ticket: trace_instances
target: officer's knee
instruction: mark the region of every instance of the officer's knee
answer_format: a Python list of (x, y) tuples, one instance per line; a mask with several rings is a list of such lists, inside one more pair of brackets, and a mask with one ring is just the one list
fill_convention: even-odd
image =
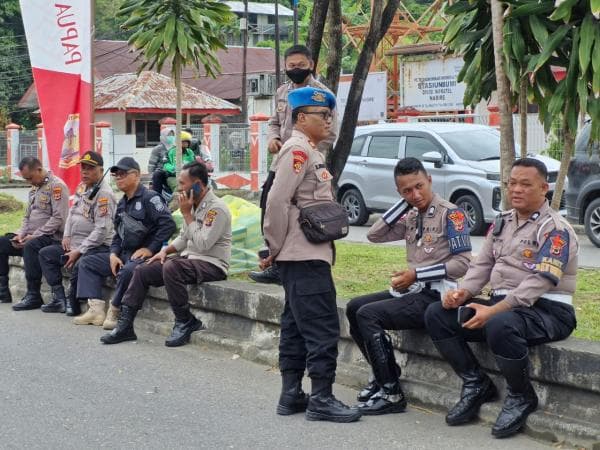
[(356, 317), (356, 315), (361, 306), (360, 302), (355, 298), (348, 303), (346, 307), (346, 311), (345, 312), (348, 319), (352, 322)]
[(368, 304), (367, 305), (361, 306), (356, 312), (355, 316), (358, 323), (376, 323), (379, 321), (378, 316), (372, 305)]
[(441, 303), (442, 302), (436, 302), (429, 305), (426, 310), (424, 316), (424, 320), (427, 331), (428, 330), (437, 328), (443, 321), (444, 316), (447, 314)]
[(506, 347), (507, 343), (514, 341), (514, 337), (520, 334), (515, 322), (513, 314), (506, 312), (494, 316), (488, 320), (485, 326), (486, 338), (488, 345), (494, 354), (502, 354), (502, 349)]
[(168, 260), (167, 260), (163, 266), (163, 275), (165, 279), (172, 279), (175, 277), (177, 277), (180, 271), (180, 268), (176, 261), (177, 260), (170, 259)]

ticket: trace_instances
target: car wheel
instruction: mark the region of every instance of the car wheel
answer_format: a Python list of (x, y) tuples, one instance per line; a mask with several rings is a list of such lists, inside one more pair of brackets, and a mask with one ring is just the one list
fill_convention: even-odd
[(482, 208), (477, 198), (472, 195), (463, 195), (457, 199), (454, 203), (465, 211), (471, 232), (472, 235), (482, 235), (485, 230), (485, 223)]
[(584, 222), (585, 230), (586, 234), (590, 240), (596, 247), (600, 247), (600, 197), (591, 202), (586, 209), (584, 218)]
[(358, 190), (354, 189), (350, 189), (344, 193), (341, 199), (341, 205), (346, 209), (350, 225), (363, 225), (368, 221), (369, 217), (369, 212), (368, 212), (362, 196)]

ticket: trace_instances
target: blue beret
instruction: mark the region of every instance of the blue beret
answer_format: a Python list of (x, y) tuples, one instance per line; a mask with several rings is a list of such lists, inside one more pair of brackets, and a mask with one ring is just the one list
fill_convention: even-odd
[(307, 106), (320, 106), (329, 107), (330, 109), (334, 109), (336, 105), (336, 101), (334, 95), (328, 91), (321, 89), (308, 86), (290, 91), (288, 95), (288, 102), (293, 110), (300, 107)]

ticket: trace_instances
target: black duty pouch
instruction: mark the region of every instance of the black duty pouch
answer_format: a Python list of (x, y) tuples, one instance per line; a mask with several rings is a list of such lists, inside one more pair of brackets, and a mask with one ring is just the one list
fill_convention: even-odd
[(349, 225), (347, 212), (342, 206), (335, 202), (331, 201), (300, 208), (299, 222), (302, 230), (308, 240), (313, 243), (320, 243), (329, 242), (346, 237), (349, 232)]
[(141, 222), (133, 218), (125, 212), (121, 212), (119, 215), (119, 223), (117, 228), (117, 232), (122, 240), (122, 248), (126, 250), (135, 249), (142, 247), (149, 231), (149, 229)]

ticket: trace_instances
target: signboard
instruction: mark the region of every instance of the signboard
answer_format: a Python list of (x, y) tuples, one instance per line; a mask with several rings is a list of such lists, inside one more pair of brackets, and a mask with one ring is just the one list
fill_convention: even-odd
[(464, 110), (463, 100), (466, 84), (457, 82), (457, 76), (464, 64), (463, 60), (459, 58), (449, 58), (423, 61), (403, 62), (400, 74), (400, 107), (411, 107), (423, 111), (437, 111)]
[[(360, 121), (372, 121), (385, 120), (387, 117), (387, 76), (386, 72), (369, 72), (364, 88), (360, 108), (358, 119)], [(337, 93), (338, 123), (341, 123), (348, 97), (352, 75), (341, 75)]]

